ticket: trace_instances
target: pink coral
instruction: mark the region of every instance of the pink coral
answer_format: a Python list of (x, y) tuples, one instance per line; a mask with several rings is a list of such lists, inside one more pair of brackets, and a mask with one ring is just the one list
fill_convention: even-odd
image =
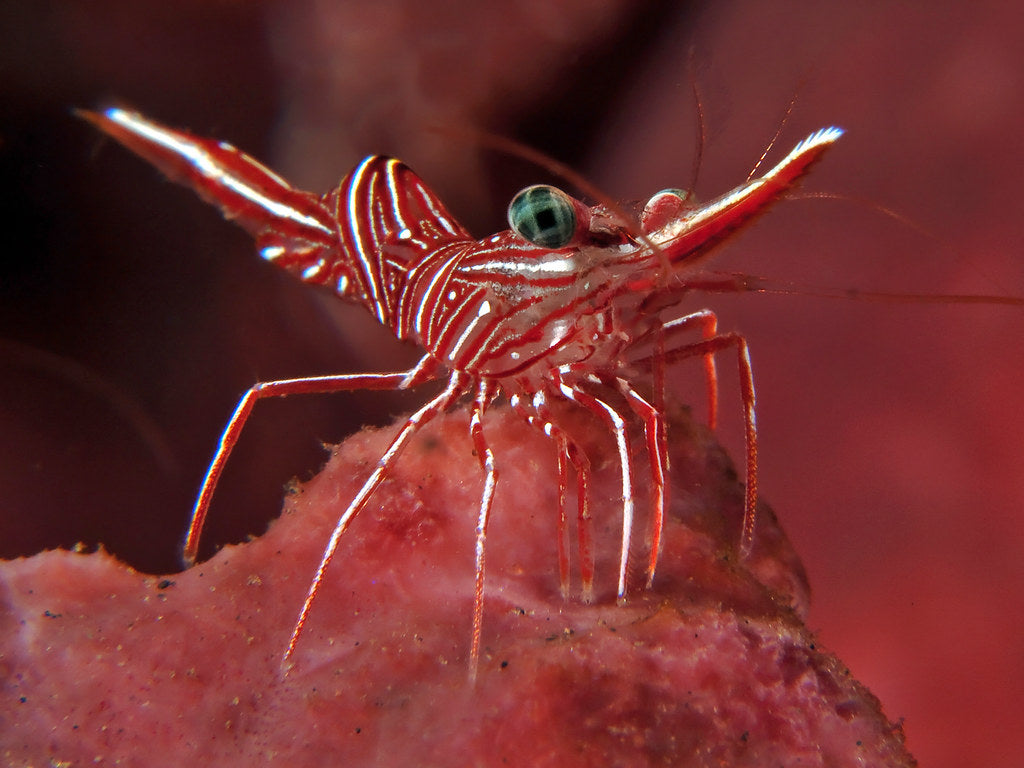
[[(338, 446), (323, 472), (288, 498), (284, 514), (262, 538), (224, 549), (208, 562), (168, 578), (141, 575), (105, 553), (53, 551), (3, 564), (1, 754), (8, 763), (102, 764), (240, 764), (273, 757), (290, 766), (315, 765), (809, 765), (913, 765), (899, 732), (838, 660), (818, 647), (801, 621), (808, 595), (803, 569), (768, 508), (762, 508), (755, 554), (743, 565), (734, 558), (743, 498), (728, 460), (708, 435), (679, 413), (672, 423), (673, 503), (654, 589), (633, 588), (625, 606), (614, 604), (618, 530), (614, 462), (597, 474), (593, 491), (599, 596), (594, 605), (560, 598), (556, 562), (554, 452), (541, 435), (501, 408), (486, 423), (502, 472), (490, 538), (482, 657), (476, 686), (467, 683), (473, 580), (473, 527), (482, 482), (461, 411), (437, 420), (416, 440), (344, 539), (286, 676), (280, 658), (329, 529), (381, 452), (393, 429), (365, 430)], [(611, 446), (596, 433), (589, 446), (596, 468), (607, 462)], [(585, 436), (595, 431), (591, 418), (582, 414), (574, 427)], [(642, 582), (642, 547), (636, 547), (634, 578)]]

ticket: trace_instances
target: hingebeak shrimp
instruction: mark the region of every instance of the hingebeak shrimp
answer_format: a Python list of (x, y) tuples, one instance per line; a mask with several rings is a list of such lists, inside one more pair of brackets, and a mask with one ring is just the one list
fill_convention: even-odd
[[(754, 545), (757, 501), (757, 438), (754, 384), (746, 338), (735, 332), (720, 333), (712, 310), (673, 313), (685, 293), (699, 286), (686, 280), (717, 243), (782, 196), (844, 132), (832, 126), (808, 135), (768, 172), (703, 205), (695, 205), (684, 191), (666, 189), (650, 199), (636, 224), (606, 204), (589, 205), (550, 185), (530, 186), (517, 194), (508, 208), (509, 230), (474, 240), (419, 177), (397, 159), (368, 156), (331, 191), (321, 196), (297, 190), (257, 161), (227, 144), (167, 128), (134, 112), (116, 108), (81, 115), (175, 180), (187, 185), (254, 236), (259, 254), (309, 283), (330, 287), (342, 298), (361, 304), (400, 339), (417, 343), (426, 353), (410, 371), (308, 377), (257, 383), (244, 394), (226, 426), (198, 494), (184, 544), (183, 560), (192, 565), (217, 481), (257, 399), (361, 389), (398, 390), (447, 377), (443, 391), (409, 416), (332, 531), (281, 662), (288, 665), (341, 538), (419, 428), (469, 395), (471, 437), (485, 478), (476, 524), (475, 591), (469, 666), (473, 678), (480, 655), (488, 520), (501, 469), (485, 437), (483, 414), (499, 395), (555, 444), (559, 464), (558, 559), (563, 595), (569, 591), (566, 508), (568, 467), (576, 471), (582, 599), (592, 600), (594, 568), (587, 538), (589, 461), (560, 423), (553, 402), (571, 403), (596, 415), (614, 435), (621, 478), (622, 520), (617, 597), (624, 600), (634, 521), (634, 478), (626, 430), (632, 418), (643, 423), (652, 492), (647, 585), (654, 580), (666, 507), (667, 450), (663, 398), (665, 364), (688, 357), (702, 358), (709, 392), (709, 423), (714, 426), (717, 409), (716, 352), (732, 349), (737, 356), (745, 425), (745, 501), (737, 552), (745, 558)], [(637, 371), (650, 371), (652, 396), (642, 395), (634, 381)]]

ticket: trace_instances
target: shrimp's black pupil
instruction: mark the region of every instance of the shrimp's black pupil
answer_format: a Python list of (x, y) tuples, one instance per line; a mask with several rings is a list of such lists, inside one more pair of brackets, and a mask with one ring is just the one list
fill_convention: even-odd
[(519, 235), (534, 245), (551, 248), (560, 248), (566, 246), (572, 240), (576, 230), (577, 222), (574, 206), (566, 194), (554, 187), (543, 185), (536, 185), (522, 190), (511, 202), (508, 213), (510, 227)]
[(535, 213), (535, 222), (542, 232), (544, 232), (556, 228), (556, 218), (554, 212), (549, 209), (541, 209)]

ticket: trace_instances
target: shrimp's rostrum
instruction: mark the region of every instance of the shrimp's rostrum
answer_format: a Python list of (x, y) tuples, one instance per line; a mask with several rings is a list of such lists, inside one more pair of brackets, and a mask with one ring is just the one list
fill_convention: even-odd
[[(746, 340), (738, 333), (719, 333), (713, 311), (677, 312), (681, 298), (695, 287), (686, 280), (717, 242), (782, 196), (843, 132), (834, 126), (809, 135), (766, 173), (699, 207), (677, 189), (653, 195), (636, 223), (607, 205), (589, 205), (552, 186), (538, 185), (521, 190), (508, 207), (510, 229), (477, 241), (456, 221), (430, 189), (400, 160), (368, 156), (333, 190), (321, 196), (301, 191), (231, 145), (168, 128), (125, 109), (80, 114), (173, 179), (189, 186), (255, 237), (259, 254), (307, 282), (327, 286), (343, 298), (361, 304), (400, 339), (417, 343), (426, 353), (410, 371), (312, 377), (257, 383), (243, 396), (226, 427), (199, 492), (184, 545), (184, 561), (194, 563), (202, 529), (219, 476), (256, 401), (266, 397), (360, 389), (407, 389), (432, 379), (448, 379), (445, 388), (409, 417), (334, 527), (283, 657), (289, 663), (340, 539), (415, 433), (430, 419), (469, 395), (471, 436), (484, 477), (476, 530), (475, 594), (469, 667), (475, 676), (481, 641), (487, 527), (501, 464), (486, 442), (485, 411), (499, 397), (553, 441), (560, 469), (558, 563), (563, 595), (569, 591), (566, 509), (568, 466), (576, 472), (582, 598), (592, 600), (594, 568), (587, 542), (589, 464), (582, 450), (559, 424), (555, 402), (569, 403), (595, 414), (614, 435), (621, 479), (622, 519), (617, 595), (624, 600), (634, 523), (634, 479), (627, 430), (632, 419), (643, 423), (651, 492), (647, 585), (655, 576), (666, 505), (667, 452), (663, 398), (665, 363), (688, 357), (702, 358), (709, 391), (709, 421), (714, 425), (717, 407), (715, 353), (730, 349), (736, 354), (744, 410), (746, 484), (743, 525), (737, 536), (738, 554), (745, 558), (754, 545), (757, 496), (757, 441), (754, 387)], [(649, 382), (636, 382), (637, 372), (649, 373)]]

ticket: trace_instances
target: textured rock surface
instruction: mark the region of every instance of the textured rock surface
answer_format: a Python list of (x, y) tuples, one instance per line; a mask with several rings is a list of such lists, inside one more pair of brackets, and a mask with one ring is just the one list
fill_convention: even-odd
[[(54, 764), (243, 765), (274, 757), (290, 766), (337, 765), (830, 765), (913, 765), (898, 730), (887, 721), (873, 696), (833, 656), (818, 648), (801, 621), (808, 599), (804, 571), (769, 510), (763, 509), (754, 556), (744, 567), (734, 561), (742, 493), (720, 448), (681, 416), (671, 430), (673, 477), (671, 516), (654, 590), (634, 590), (621, 608), (613, 601), (618, 535), (616, 476), (605, 439), (588, 440), (597, 470), (594, 497), (598, 600), (592, 606), (559, 597), (555, 545), (554, 452), (537, 433), (501, 408), (486, 423), (502, 472), (490, 537), (483, 650), (476, 687), (467, 685), (474, 519), (482, 481), (461, 411), (426, 428), (343, 540), (287, 676), (281, 676), (279, 661), (329, 528), (382, 451), (393, 429), (360, 432), (337, 448), (325, 471), (289, 497), (284, 515), (260, 539), (226, 548), (208, 562), (168, 578), (141, 575), (104, 553), (54, 551), (2, 564), (0, 758), (10, 764)], [(583, 416), (572, 431), (589, 436), (595, 427)]]

